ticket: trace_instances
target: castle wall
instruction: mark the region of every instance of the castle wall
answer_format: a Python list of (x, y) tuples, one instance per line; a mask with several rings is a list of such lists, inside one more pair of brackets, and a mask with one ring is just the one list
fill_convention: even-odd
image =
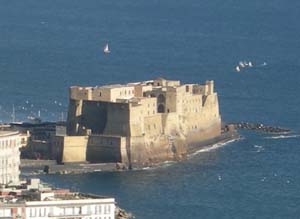
[(69, 135), (73, 135), (77, 133), (77, 126), (79, 117), (81, 114), (82, 105), (82, 101), (80, 100), (69, 99), (69, 105), (68, 109), (67, 122), (66, 127), (67, 125), (67, 134)]
[(91, 135), (89, 136), (55, 136), (52, 140), (52, 157), (56, 159), (59, 163), (80, 162), (84, 162), (86, 161), (94, 163), (99, 162), (115, 162), (128, 163), (128, 159), (126, 145), (126, 137), (116, 136)]
[(117, 99), (127, 99), (131, 98), (135, 96), (135, 88), (136, 87), (132, 86), (110, 85), (112, 86), (94, 87), (88, 87), (72, 86), (69, 91), (70, 95), (70, 99), (77, 100), (90, 100), (99, 101), (112, 102), (116, 102)]
[(165, 135), (174, 135), (179, 132), (180, 132), (179, 123), (178, 114), (176, 113), (167, 113), (169, 114), (164, 114), (162, 115), (162, 119), (163, 131)]
[(221, 135), (220, 125), (221, 124), (217, 122), (213, 124), (210, 126), (205, 127), (205, 129), (199, 129), (190, 131), (186, 137), (186, 144), (188, 145), (187, 149), (188, 151), (197, 149), (197, 146), (203, 142), (216, 138)]
[(187, 147), (185, 143), (185, 140), (179, 137), (172, 139), (165, 135), (160, 135), (155, 138), (137, 137), (130, 137), (131, 157), (131, 164), (134, 166), (146, 166), (165, 161), (170, 160), (180, 160), (185, 158), (187, 154)]
[(127, 153), (126, 148), (126, 137), (114, 136), (105, 136), (91, 135), (88, 140), (87, 147), (86, 160), (90, 162), (95, 163), (103, 162), (108, 163), (112, 162), (117, 163), (117, 162), (124, 163), (128, 163)]
[(144, 125), (144, 116), (143, 112), (144, 108), (142, 105), (138, 105), (136, 106), (130, 106), (130, 117), (129, 115), (130, 132), (131, 136), (135, 137), (136, 136), (141, 136), (145, 134)]
[[(130, 110), (129, 108), (130, 117), (129, 115), (130, 131), (130, 135), (133, 136), (141, 136), (145, 134), (148, 130), (145, 129), (148, 128), (148, 125), (152, 125), (151, 123), (152, 117), (157, 115), (157, 113), (156, 98), (142, 98), (138, 104), (130, 104)], [(160, 124), (160, 121), (157, 123)], [(157, 125), (157, 129), (159, 128)], [(149, 118), (149, 119), (146, 118), (150, 117)], [(144, 122), (147, 121), (146, 123)]]
[(92, 90), (92, 100), (97, 101), (105, 101), (107, 102), (111, 100), (111, 93), (110, 89), (103, 88), (99, 87), (97, 87)]
[(184, 122), (182, 122), (184, 129), (184, 133), (188, 134), (190, 132), (199, 130), (200, 131), (205, 133), (206, 130), (213, 126), (218, 126), (218, 131), (214, 134), (218, 136), (221, 132), (221, 121), (218, 110), (218, 100), (216, 94), (211, 94), (206, 97), (206, 100), (204, 105), (202, 108), (198, 108), (194, 106), (194, 104), (188, 105), (191, 106), (186, 109), (187, 113), (183, 116), (180, 117), (183, 118)]
[(134, 165), (140, 165), (145, 166), (158, 162), (165, 160), (172, 160), (174, 156), (170, 146), (169, 146), (167, 137), (166, 136), (162, 136), (155, 139), (147, 139), (144, 137), (131, 137), (130, 139), (131, 159), (131, 163)]
[(84, 87), (76, 86), (72, 86), (69, 91), (70, 99), (77, 100), (91, 100), (92, 98), (92, 87)]
[(180, 81), (176, 80), (167, 80), (162, 78), (158, 78), (154, 80), (153, 83), (156, 86), (170, 86), (170, 87), (174, 86), (178, 86), (180, 85)]
[(59, 163), (78, 162), (85, 162), (86, 160), (86, 147), (88, 139), (88, 137), (86, 136), (55, 136), (52, 141), (52, 155), (57, 158), (56, 159)]
[(112, 102), (116, 102), (117, 99), (129, 99), (135, 96), (134, 94), (134, 92), (135, 94), (134, 89), (135, 91), (134, 86), (124, 86), (126, 87), (115, 88), (111, 89), (111, 100)]
[(166, 110), (165, 111), (166, 113), (170, 113), (177, 112), (177, 96), (176, 89), (174, 88), (168, 88), (166, 94), (166, 101), (165, 105)]
[(82, 107), (82, 111), (81, 115), (79, 119), (79, 129), (78, 134), (80, 135), (84, 134), (84, 130), (90, 129), (93, 134), (101, 134), (103, 133), (107, 123), (107, 113), (108, 105), (111, 104), (107, 102), (93, 101), (84, 101)]
[(162, 132), (162, 119), (160, 114), (155, 114), (157, 115), (149, 116), (144, 118), (145, 136), (148, 137), (152, 137), (160, 135)]
[(151, 91), (152, 89), (152, 85), (148, 85), (136, 84), (138, 85), (134, 85), (134, 89), (135, 97), (143, 97), (144, 92)]
[(103, 134), (108, 135), (129, 136), (130, 134), (130, 128), (129, 123), (130, 119), (129, 118), (129, 104), (127, 103), (108, 103), (107, 106), (107, 120), (105, 128)]

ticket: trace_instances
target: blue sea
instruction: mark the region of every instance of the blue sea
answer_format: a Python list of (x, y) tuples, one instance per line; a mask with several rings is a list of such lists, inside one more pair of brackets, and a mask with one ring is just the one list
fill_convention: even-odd
[[(13, 107), (15, 111), (15, 121), (24, 121), (39, 114), (44, 121), (54, 121), (65, 119), (68, 102), (68, 87), (72, 85), (90, 86), (152, 79), (159, 76), (194, 83), (202, 83), (209, 79), (214, 80), (219, 97), (221, 115), (224, 122), (255, 122), (290, 128), (292, 132), (286, 135), (273, 135), (241, 130), (241, 139), (224, 145), (217, 145), (211, 150), (201, 151), (182, 163), (167, 163), (155, 169), (117, 173), (98, 173), (74, 175), (58, 175), (40, 176), (43, 180), (57, 187), (71, 188), (77, 191), (113, 196), (121, 207), (133, 213), (137, 218), (148, 219), (229, 218), (300, 218), (300, 87), (300, 1), (263, 0), (175, 0), (91, 0), (87, 1), (73, 0), (0, 0), (0, 122), (12, 122)], [(235, 67), (241, 61), (253, 62), (253, 68), (247, 67), (236, 73)], [(103, 54), (103, 46), (108, 42), (111, 52), (108, 56)]]

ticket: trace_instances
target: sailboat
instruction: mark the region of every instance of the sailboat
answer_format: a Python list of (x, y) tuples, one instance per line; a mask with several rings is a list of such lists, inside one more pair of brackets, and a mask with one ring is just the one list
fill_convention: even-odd
[(106, 54), (110, 53), (110, 52), (109, 48), (108, 43), (107, 43), (104, 48), (103, 52)]
[(243, 69), (245, 67), (244, 62), (240, 61), (239, 64)]

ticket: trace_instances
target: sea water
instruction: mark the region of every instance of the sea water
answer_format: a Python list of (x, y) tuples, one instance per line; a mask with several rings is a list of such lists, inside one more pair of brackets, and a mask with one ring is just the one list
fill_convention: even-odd
[[(23, 121), (40, 115), (43, 120), (54, 121), (65, 119), (68, 102), (68, 87), (72, 85), (93, 86), (114, 83), (122, 83), (152, 79), (159, 76), (191, 83), (201, 83), (209, 79), (215, 80), (215, 88), (219, 95), (220, 111), (224, 122), (256, 122), (292, 129), (291, 137), (264, 134), (256, 132), (242, 131), (240, 140), (197, 153), (184, 162), (165, 164), (158, 168), (138, 171), (115, 173), (97, 173), (74, 175), (58, 175), (40, 176), (43, 180), (55, 186), (115, 197), (119, 205), (134, 213), (137, 218), (149, 219), (158, 218), (300, 218), (300, 137), (300, 97), (300, 30), (298, 26), (300, 2), (295, 0), (252, 1), (218, 0), (128, 0), (116, 1), (92, 0), (88, 1), (70, 0), (29, 0), (25, 1), (1, 0), (0, 13), (0, 118), (1, 122)], [(253, 67), (244, 67), (238, 72), (234, 69), (241, 61), (253, 62)], [(103, 54), (103, 46), (108, 42), (111, 52), (107, 55)]]

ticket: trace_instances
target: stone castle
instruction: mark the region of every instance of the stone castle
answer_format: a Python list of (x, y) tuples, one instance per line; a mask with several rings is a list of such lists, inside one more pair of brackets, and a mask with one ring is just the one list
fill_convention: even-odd
[(70, 88), (70, 94), (67, 124), (67, 136), (55, 136), (52, 145), (52, 154), (60, 163), (77, 162), (105, 163), (110, 162), (121, 163), (127, 166), (136, 165), (149, 165), (168, 160), (177, 160), (184, 159), (191, 149), (203, 142), (216, 138), (221, 135), (221, 118), (219, 112), (218, 96), (214, 89), (214, 81), (206, 81), (205, 85), (193, 84), (182, 84), (178, 81), (160, 78), (153, 80), (134, 83), (110, 85), (91, 87), (84, 87), (74, 86)]

